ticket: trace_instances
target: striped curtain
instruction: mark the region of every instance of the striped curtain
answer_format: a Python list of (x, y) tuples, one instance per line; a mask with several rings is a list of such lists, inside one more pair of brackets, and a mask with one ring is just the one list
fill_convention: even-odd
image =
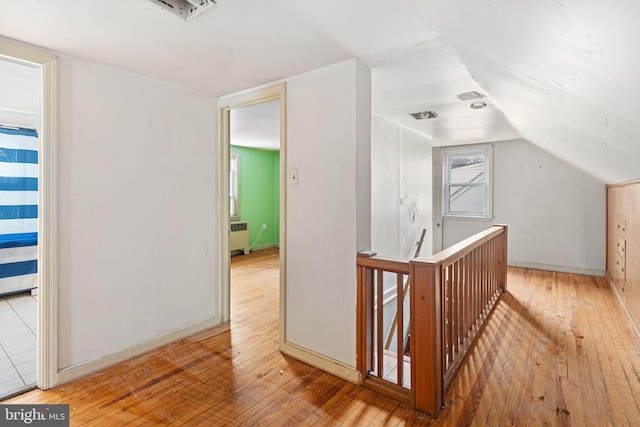
[(35, 288), (37, 284), (38, 176), (38, 139), (36, 130), (8, 128), (0, 127), (0, 295)]

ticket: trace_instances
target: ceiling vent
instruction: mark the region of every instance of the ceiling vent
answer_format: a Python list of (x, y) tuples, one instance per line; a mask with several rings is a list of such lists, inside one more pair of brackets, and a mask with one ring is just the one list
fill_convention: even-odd
[(430, 111), (425, 111), (421, 112), (411, 113), (410, 116), (417, 120), (430, 119), (438, 117), (438, 115), (433, 111), (428, 110)]
[(484, 95), (476, 91), (469, 91), (471, 92), (467, 92), (459, 94), (458, 97), (460, 100), (465, 101), (476, 99), (484, 98)]
[(180, 17), (188, 21), (196, 17), (216, 4), (216, 0), (150, 0), (154, 3), (159, 5), (163, 8)]

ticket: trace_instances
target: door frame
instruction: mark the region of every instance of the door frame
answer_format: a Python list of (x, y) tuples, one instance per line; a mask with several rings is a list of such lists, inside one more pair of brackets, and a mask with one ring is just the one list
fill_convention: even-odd
[(44, 390), (55, 387), (58, 382), (58, 310), (57, 297), (58, 293), (57, 270), (58, 265), (57, 252), (58, 245), (57, 226), (57, 196), (58, 192), (57, 171), (58, 147), (57, 111), (58, 99), (58, 59), (56, 55), (5, 39), (0, 39), (0, 57), (41, 69), (41, 98), (39, 138), (39, 169), (38, 192), (39, 201), (38, 212), (38, 273), (37, 277), (38, 289), (37, 350), (37, 386)]
[(443, 204), (443, 193), (442, 189), (443, 173), (443, 153), (440, 147), (434, 147), (432, 150), (432, 218), (433, 233), (432, 253), (435, 254), (443, 250), (443, 241), (444, 219), (442, 206)]
[(219, 113), (219, 183), (220, 247), (220, 278), (221, 290), (220, 294), (222, 322), (230, 322), (230, 264), (229, 235), (230, 226), (229, 207), (230, 128), (230, 110), (277, 100), (280, 101), (280, 208), (279, 262), (280, 266), (279, 279), (279, 343), (281, 348), (285, 340), (286, 275), (286, 108), (286, 82), (274, 84), (263, 86), (221, 97), (218, 101)]

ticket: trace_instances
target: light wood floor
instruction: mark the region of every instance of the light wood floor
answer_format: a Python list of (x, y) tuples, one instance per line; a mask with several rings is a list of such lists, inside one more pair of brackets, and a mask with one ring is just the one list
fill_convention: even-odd
[(499, 303), (487, 326), (446, 396), (446, 405), (437, 421), (364, 388), (353, 385), (280, 354), (277, 347), (278, 305), (278, 274), (276, 253), (271, 250), (233, 259), (232, 323), (230, 332), (219, 334), (210, 330), (47, 392), (34, 391), (13, 399), (11, 403), (70, 403), (72, 425), (243, 425), (490, 425), (576, 425), (581, 426), (640, 425), (640, 356), (637, 337), (614, 295), (604, 279), (523, 269), (509, 269), (509, 291)]

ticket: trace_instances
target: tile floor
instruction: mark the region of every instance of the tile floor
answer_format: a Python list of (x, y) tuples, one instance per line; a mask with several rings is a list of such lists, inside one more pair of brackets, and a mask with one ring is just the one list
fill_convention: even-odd
[(37, 297), (33, 296), (28, 292), (8, 296), (0, 297), (0, 399), (4, 396), (12, 394), (27, 387), (35, 385), (37, 368), (36, 351)]

